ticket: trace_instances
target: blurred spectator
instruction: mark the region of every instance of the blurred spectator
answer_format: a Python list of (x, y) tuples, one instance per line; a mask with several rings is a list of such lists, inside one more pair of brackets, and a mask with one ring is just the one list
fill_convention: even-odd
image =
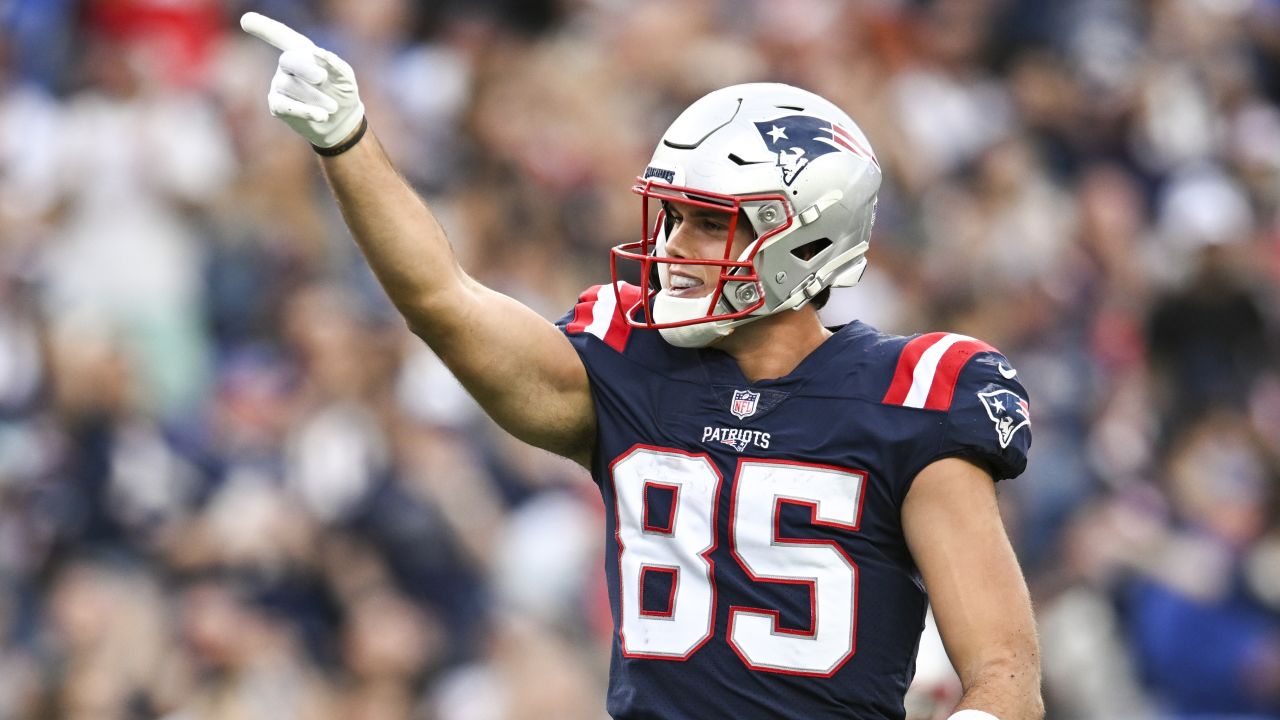
[(1127, 602), (1136, 653), (1161, 705), (1177, 717), (1236, 715), (1271, 718), (1280, 713), (1280, 617), (1250, 592), (1243, 576), (1246, 549), (1259, 540), (1271, 520), (1278, 477), (1240, 417), (1216, 412), (1185, 431), (1178, 440), (1168, 466), (1168, 480), (1174, 523), (1171, 533), (1146, 560), (1143, 574), (1134, 584)]
[(1149, 322), (1151, 357), (1158, 378), (1161, 404), (1171, 418), (1196, 418), (1208, 410), (1224, 407), (1242, 408), (1263, 370), (1273, 363), (1275, 346), (1267, 326), (1247, 254), (1254, 222), (1247, 200), (1236, 186), (1220, 174), (1203, 172), (1178, 180), (1166, 197), (1162, 219), (1170, 254), (1184, 253), (1190, 257), (1187, 281), (1155, 299)]
[(82, 66), (88, 85), (68, 101), (60, 133), (55, 191), (64, 207), (54, 239), (42, 257), (45, 304), (56, 325), (79, 329), (93, 328), (119, 337), (126, 352), (137, 358), (143, 402), (156, 412), (168, 414), (190, 409), (203, 391), (208, 356), (204, 331), (200, 324), (202, 248), (198, 228), (190, 216), (220, 190), (235, 169), (224, 129), (210, 107), (197, 96), (162, 89), (140, 46), (122, 44), (103, 34), (89, 37)]
[(343, 660), (351, 675), (340, 688), (342, 698), (335, 717), (367, 718), (371, 720), (406, 720), (415, 717), (423, 680), (441, 659), (443, 629), (411, 601), (386, 588), (368, 590), (353, 606), (345, 624), (343, 636)]
[(229, 582), (213, 580), (197, 582), (183, 592), (179, 619), (183, 638), (188, 648), (190, 685), (176, 700), (177, 710), (164, 716), (170, 720), (254, 720), (272, 718), (287, 718), (291, 720), (320, 720), (329, 717), (327, 688), (308, 661), (287, 624), (255, 604), (245, 588)]

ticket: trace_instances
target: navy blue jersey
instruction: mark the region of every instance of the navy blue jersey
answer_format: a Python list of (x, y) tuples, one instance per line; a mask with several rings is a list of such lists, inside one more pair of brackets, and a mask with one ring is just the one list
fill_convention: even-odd
[(632, 330), (616, 310), (637, 300), (640, 289), (624, 285), (592, 288), (559, 324), (583, 360), (592, 386), (598, 429), (592, 471), (607, 508), (607, 578), (615, 628), (607, 711), (618, 720), (900, 718), (927, 606), (926, 593), (904, 539), (900, 509), (913, 479), (929, 462), (960, 456), (986, 467), (997, 480), (1022, 473), (1031, 439), (1028, 399), (1010, 363), (991, 346), (963, 335), (939, 333), (909, 337), (887, 335), (859, 322), (843, 326), (785, 377), (750, 383), (730, 356), (714, 349), (684, 349), (668, 345), (656, 331)]

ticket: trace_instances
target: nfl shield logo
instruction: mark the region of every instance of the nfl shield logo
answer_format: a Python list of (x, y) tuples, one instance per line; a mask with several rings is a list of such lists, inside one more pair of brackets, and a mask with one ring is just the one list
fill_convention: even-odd
[(748, 390), (735, 390), (730, 409), (731, 413), (739, 419), (743, 419), (754, 414), (757, 409), (758, 402), (760, 398), (760, 393)]

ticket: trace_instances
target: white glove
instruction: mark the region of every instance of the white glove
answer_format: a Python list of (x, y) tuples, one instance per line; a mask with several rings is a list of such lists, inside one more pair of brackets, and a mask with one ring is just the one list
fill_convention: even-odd
[(359, 97), (354, 72), (349, 64), (332, 52), (318, 47), (308, 38), (282, 23), (254, 12), (247, 12), (241, 18), (242, 29), (282, 51), (268, 96), (268, 104), (271, 114), (282, 120), (316, 147), (321, 149), (334, 148), (363, 126), (364, 106)]

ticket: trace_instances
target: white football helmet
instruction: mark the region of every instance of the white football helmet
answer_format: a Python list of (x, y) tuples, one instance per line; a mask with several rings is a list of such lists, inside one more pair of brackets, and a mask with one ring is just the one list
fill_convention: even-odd
[[(816, 94), (784, 84), (752, 83), (719, 89), (692, 103), (667, 130), (633, 191), (642, 196), (644, 224), (641, 240), (612, 248), (611, 265), (615, 285), (619, 279), (618, 260), (638, 262), (648, 291), (624, 313), (630, 325), (660, 330), (667, 341), (680, 347), (703, 347), (748, 321), (804, 306), (826, 287), (851, 287), (862, 277), (882, 174), (868, 140), (846, 113)], [(697, 260), (667, 257), (665, 250), (667, 223), (661, 203), (672, 201), (730, 213), (729, 236), (723, 257)], [(670, 294), (669, 264), (713, 264), (720, 267), (719, 281), (709, 296), (681, 299)], [(731, 257), (733, 236), (741, 217), (751, 224), (756, 238), (738, 257)]]

